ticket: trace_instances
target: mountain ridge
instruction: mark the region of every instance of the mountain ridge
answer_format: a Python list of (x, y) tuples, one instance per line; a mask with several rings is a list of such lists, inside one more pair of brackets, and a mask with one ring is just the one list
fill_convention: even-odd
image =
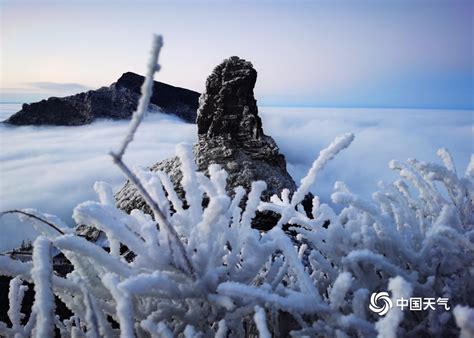
[[(41, 125), (74, 126), (90, 124), (98, 118), (127, 119), (131, 117), (137, 106), (144, 77), (132, 72), (125, 72), (117, 81), (108, 86), (64, 97), (53, 97), (29, 104), (24, 103), (21, 110), (2, 122), (14, 125)], [(185, 88), (177, 87), (158, 81), (154, 81), (153, 92), (150, 102), (150, 110), (175, 115), (189, 123), (195, 123), (200, 93)]]

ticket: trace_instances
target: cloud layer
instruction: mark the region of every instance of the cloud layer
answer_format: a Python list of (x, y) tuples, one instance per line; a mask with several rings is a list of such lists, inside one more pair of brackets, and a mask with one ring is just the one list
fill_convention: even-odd
[(77, 83), (69, 83), (47, 82), (29, 82), (25, 84), (27, 85), (34, 88), (35, 88), (48, 91), (58, 92), (62, 93), (63, 92), (71, 92), (71, 93), (87, 91), (87, 90), (91, 89), (90, 87)]
[[(275, 138), (288, 163), (288, 169), (298, 183), (309, 168), (321, 149), (328, 145), (334, 137), (349, 131), (355, 132), (356, 138), (354, 143), (329, 164), (319, 177), (313, 192), (328, 201), (335, 180), (345, 181), (350, 189), (367, 197), (376, 189), (378, 180), (392, 181), (397, 176), (388, 169), (387, 162), (393, 158), (403, 160), (412, 157), (427, 161), (437, 160), (435, 153), (439, 147), (446, 147), (450, 149), (461, 172), (465, 169), (471, 153), (473, 132), (472, 111), (344, 109), (284, 108), (262, 107), (261, 114), (265, 132)], [(60, 217), (67, 223), (72, 224), (71, 216), (73, 207), (84, 200), (96, 199), (92, 184), (99, 179), (108, 182), (118, 189), (125, 179), (106, 154), (118, 145), (128, 125), (128, 121), (110, 121), (102, 120), (86, 126), (76, 127), (22, 127), (0, 126), (0, 209), (21, 208), (34, 208)], [(196, 139), (196, 126), (184, 123), (170, 116), (151, 114), (142, 125), (126, 156), (126, 161), (131, 164), (147, 166), (173, 155), (176, 144), (182, 142), (193, 143)], [(0, 242), (0, 252), (19, 243), (24, 236), (33, 236), (34, 232), (23, 224), (20, 232), (14, 216), (9, 216), (0, 220), (2, 235)], [(4, 119), (13, 112), (19, 109), (19, 105), (8, 105), (2, 104), (0, 118)]]

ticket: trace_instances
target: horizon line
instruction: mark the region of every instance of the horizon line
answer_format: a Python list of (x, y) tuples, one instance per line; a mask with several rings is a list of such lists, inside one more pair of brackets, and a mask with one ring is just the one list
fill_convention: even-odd
[[(474, 106), (470, 107), (441, 107), (419, 106), (392, 106), (356, 105), (352, 106), (348, 105), (338, 105), (326, 104), (324, 105), (296, 103), (280, 104), (276, 104), (260, 103), (257, 107), (292, 108), (317, 108), (340, 109), (398, 109), (411, 110), (409, 109), (418, 110), (452, 110), (467, 111), (474, 110)], [(29, 104), (41, 101), (43, 100), (39, 100), (37, 101), (26, 102), (18, 101), (0, 101), (0, 104)]]

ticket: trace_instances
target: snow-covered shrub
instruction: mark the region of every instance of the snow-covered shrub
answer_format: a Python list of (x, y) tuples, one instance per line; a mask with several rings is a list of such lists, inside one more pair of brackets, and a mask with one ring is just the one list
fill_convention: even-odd
[[(0, 323), (0, 334), (19, 337), (34, 335), (40, 337), (52, 336), (55, 326), (63, 336), (147, 337), (198, 336), (238, 337), (258, 332), (262, 338), (290, 334), (297, 336), (375, 336), (472, 335), (473, 299), (474, 224), (473, 205), (474, 160), (472, 159), (464, 178), (459, 178), (448, 151), (439, 150), (444, 166), (410, 160), (406, 164), (393, 161), (390, 168), (399, 171), (401, 179), (391, 184), (382, 184), (369, 202), (351, 192), (343, 183), (337, 183), (332, 201), (345, 207), (340, 212), (314, 198), (311, 216), (303, 210), (302, 201), (314, 184), (318, 173), (335, 155), (350, 145), (354, 137), (349, 133), (338, 138), (322, 151), (296, 192), (283, 191), (265, 203), (260, 198), (266, 182), (254, 182), (249, 193), (239, 186), (231, 197), (226, 191), (226, 171), (217, 165), (209, 167), (209, 177), (197, 172), (190, 146), (177, 146), (183, 174), (181, 184), (185, 194), (186, 204), (179, 198), (167, 174), (136, 168), (132, 173), (122, 161), (122, 156), (138, 126), (147, 103), (145, 94), (126, 140), (113, 159), (144, 196), (153, 211), (153, 217), (135, 209), (129, 214), (117, 209), (111, 187), (101, 182), (94, 185), (100, 200), (84, 202), (75, 208), (73, 218), (79, 224), (97, 228), (104, 233), (101, 243), (92, 243), (77, 235), (56, 217), (29, 210), (23, 211), (19, 218), (33, 224), (42, 234), (35, 242), (32, 262), (23, 262), (0, 255), (0, 274), (14, 277), (10, 284), (8, 315), (12, 324)], [(390, 291), (393, 305), (401, 297), (447, 297), (453, 312), (442, 309), (413, 312), (392, 307), (384, 317), (368, 311), (370, 293)], [(267, 233), (250, 227), (256, 211), (273, 211), (281, 216), (277, 225)], [(21, 284), (22, 280), (34, 283), (35, 299), (31, 314), (24, 325), (20, 306), (26, 287)], [(75, 268), (63, 278), (52, 271), (52, 254), (59, 249)], [(54, 294), (72, 311), (73, 316), (65, 320), (54, 317)], [(157, 51), (155, 47), (145, 89), (156, 68)], [(122, 254), (124, 245), (134, 256)], [(289, 225), (289, 231), (283, 231), (283, 225)], [(103, 243), (111, 250), (103, 250)]]
[[(96, 227), (105, 233), (111, 253), (62, 227), (62, 234), (29, 217), (20, 216), (44, 232), (34, 243), (33, 262), (24, 263), (0, 256), (0, 273), (16, 276), (11, 282), (9, 314), (14, 327), (1, 326), (1, 332), (7, 335), (52, 332), (55, 324), (52, 318), (54, 303), (53, 292), (75, 313), (74, 317), (64, 322), (55, 321), (63, 335), (78, 334), (116, 336), (108, 315), (120, 324), (120, 333), (123, 337), (142, 336), (213, 334), (240, 336), (250, 329), (253, 318), (261, 335), (278, 334), (290, 327), (295, 335), (335, 335), (383, 336), (432, 334), (449, 335), (459, 332), (451, 312), (441, 309), (418, 312), (402, 311), (394, 307), (383, 320), (367, 310), (369, 293), (392, 290), (392, 298), (407, 297), (448, 297), (450, 306), (472, 305), (473, 243), (472, 170), (462, 179), (458, 178), (445, 151), (440, 152), (447, 166), (410, 161), (408, 165), (392, 161), (391, 167), (399, 171), (403, 178), (373, 194), (373, 202), (365, 201), (350, 192), (342, 183), (338, 183), (332, 199), (347, 206), (338, 214), (327, 204), (321, 204), (315, 197), (311, 218), (301, 207), (302, 199), (313, 184), (318, 170), (335, 154), (351, 142), (353, 135), (344, 135), (325, 149), (292, 197), (286, 190), (267, 203), (259, 200), (266, 183), (256, 181), (248, 195), (239, 187), (231, 199), (226, 192), (226, 172), (217, 165), (210, 166), (210, 178), (196, 172), (190, 147), (179, 145), (176, 151), (183, 165), (183, 186), (189, 208), (184, 208), (166, 174), (136, 168), (135, 174), (163, 212), (166, 220), (176, 231), (181, 249), (152, 217), (136, 209), (129, 215), (116, 208), (110, 187), (104, 183), (95, 184), (100, 202), (83, 202), (75, 208), (73, 217), (77, 223)], [(33, 313), (25, 327), (19, 325), (19, 307), (24, 289), (18, 278), (34, 282), (36, 295)], [(279, 225), (264, 234), (250, 227), (251, 221), (257, 210), (270, 210), (281, 214)], [(52, 273), (51, 246), (62, 251), (74, 266), (74, 271), (63, 278)], [(120, 253), (120, 242), (137, 255), (128, 262)], [(286, 234), (280, 226), (287, 223), (295, 225)], [(53, 217), (28, 211), (51, 222), (55, 221)], [(204, 194), (209, 198), (208, 206), (201, 207)], [(239, 206), (244, 196), (247, 200), (244, 211)], [(442, 182), (447, 191), (441, 191), (437, 182)], [(465, 320), (463, 330), (470, 329)]]

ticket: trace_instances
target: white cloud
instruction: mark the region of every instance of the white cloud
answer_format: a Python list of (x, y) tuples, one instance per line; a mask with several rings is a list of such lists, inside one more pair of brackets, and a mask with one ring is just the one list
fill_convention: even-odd
[[(345, 181), (352, 190), (369, 198), (379, 179), (391, 180), (396, 177), (388, 168), (388, 161), (393, 158), (404, 160), (411, 156), (426, 161), (436, 160), (436, 150), (442, 146), (450, 148), (459, 169), (464, 170), (472, 151), (472, 111), (431, 111), (409, 110), (280, 108), (260, 108), (265, 132), (275, 138), (288, 163), (288, 169), (298, 183), (321, 150), (336, 136), (352, 130), (356, 136), (354, 143), (327, 166), (318, 179), (313, 191), (326, 201), (336, 180)], [(106, 153), (118, 145), (128, 125), (128, 121), (97, 121), (90, 125), (78, 127), (22, 127), (0, 126), (0, 209), (21, 208), (34, 208), (60, 217), (72, 225), (71, 215), (73, 207), (84, 200), (95, 199), (93, 183), (98, 180), (110, 182), (117, 190), (125, 180)], [(140, 127), (136, 139), (132, 144), (126, 157), (128, 163), (136, 165), (150, 165), (173, 155), (175, 146), (179, 142), (193, 143), (196, 139), (196, 126), (184, 123), (173, 117), (160, 115), (150, 115)], [(27, 226), (22, 226), (22, 233), (18, 232), (18, 223), (12, 215), (0, 220), (2, 235), (0, 242), (0, 251), (16, 245), (24, 235), (32, 237), (33, 233)], [(19, 105), (0, 105), (2, 119), (19, 109)]]
[[(1, 153), (0, 158), (0, 210), (15, 208), (32, 208), (58, 216), (68, 223), (72, 224), (71, 214), (74, 206), (85, 200), (96, 199), (92, 184), (98, 180), (107, 181), (118, 189), (125, 181), (120, 171), (114, 166), (108, 153), (117, 147), (128, 126), (128, 121), (98, 121), (90, 125), (78, 127), (22, 127), (0, 126)], [(196, 125), (183, 123), (175, 117), (155, 114), (149, 116), (141, 127), (135, 141), (130, 147), (125, 157), (126, 161), (133, 165), (150, 165), (174, 154), (174, 145), (180, 142), (194, 142), (196, 137)], [(16, 244), (18, 235), (12, 241), (10, 234), (17, 233), (18, 222), (14, 222), (14, 217), (9, 216), (0, 220), (2, 235), (0, 242), (0, 250)], [(27, 236), (32, 234), (28, 226), (21, 226)]]
[(86, 91), (91, 89), (90, 87), (77, 83), (66, 83), (50, 82), (46, 82), (29, 82), (25, 84), (28, 86), (39, 89), (48, 91), (57, 92), (77, 93)]
[(355, 132), (356, 138), (352, 145), (336, 157), (321, 174), (313, 191), (327, 200), (336, 180), (345, 181), (351, 189), (370, 198), (379, 180), (392, 181), (397, 175), (388, 169), (388, 163), (391, 159), (406, 160), (411, 157), (424, 161), (439, 161), (436, 155), (437, 148), (445, 147), (450, 150), (459, 169), (464, 171), (473, 150), (472, 111), (376, 109), (340, 109), (318, 108), (265, 108), (262, 115), (264, 130), (274, 137), (289, 162), (289, 170), (297, 182), (305, 174), (313, 160), (326, 145), (335, 137), (346, 132)]

